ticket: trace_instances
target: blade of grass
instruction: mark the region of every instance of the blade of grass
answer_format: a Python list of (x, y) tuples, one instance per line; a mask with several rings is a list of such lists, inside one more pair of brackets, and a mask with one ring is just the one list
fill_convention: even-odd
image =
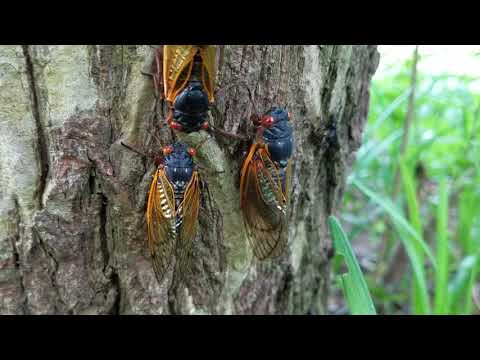
[(350, 312), (354, 315), (358, 315), (362, 314), (367, 315), (375, 315), (376, 313), (368, 288), (361, 270), (346, 235), (339, 222), (334, 216), (329, 216), (329, 224), (336, 255), (337, 256), (342, 256), (349, 272), (340, 276), (342, 286)]
[(403, 242), (404, 247), (412, 267), (414, 280), (417, 288), (414, 312), (419, 315), (426, 315), (431, 313), (430, 301), (429, 300), (427, 284), (423, 258), (416, 250), (413, 242), (406, 240), (412, 237), (404, 231), (406, 230), (394, 222), (394, 226), (401, 239), (405, 239)]
[(471, 271), (467, 288), (465, 292), (465, 301), (464, 312), (462, 313), (468, 314), (472, 314), (473, 309), (473, 305), (472, 301), (473, 291), (476, 284), (476, 281), (477, 275), (479, 271), (480, 262), (479, 257), (480, 259), (480, 254), (476, 254), (475, 261)]
[(379, 196), (355, 179), (353, 183), (358, 189), (383, 208), (389, 214), (393, 224), (400, 236), (400, 239), (406, 251), (413, 270), (414, 281), (416, 288), (416, 293), (414, 313), (419, 314), (430, 314), (430, 305), (426, 281), (426, 277), (423, 264), (423, 253), (428, 257), (434, 268), (436, 268), (436, 261), (429, 248), (424, 241), (421, 235), (408, 222), (392, 202), (387, 198), (383, 198)]
[(391, 134), (382, 141), (378, 143), (372, 140), (368, 142), (365, 146), (363, 146), (359, 149), (356, 162), (356, 166), (360, 168), (365, 168), (375, 159), (376, 159), (395, 143), (398, 140), (402, 137), (403, 133), (403, 129), (399, 129)]
[[(448, 287), (448, 314), (470, 314), (471, 310), (471, 292), (473, 285), (471, 282), (472, 278), (472, 275), (474, 275), (475, 265), (478, 261), (478, 255), (470, 255), (463, 259), (459, 265), (455, 276)], [(470, 300), (470, 305), (468, 304), (468, 300)]]
[(458, 208), (459, 214), (459, 219), (457, 229), (457, 237), (464, 253), (466, 254), (470, 254), (474, 252), (474, 245), (471, 238), (471, 231), (473, 223), (476, 213), (475, 208), (476, 206), (473, 186), (469, 186), (464, 189), (459, 196)]
[(368, 127), (366, 131), (367, 131), (367, 135), (371, 134), (372, 133), (379, 128), (383, 123), (403, 102), (407, 100), (413, 88), (409, 87), (388, 106), (377, 118), (372, 127)]
[(434, 268), (436, 268), (436, 261), (427, 245), (420, 234), (412, 227), (393, 203), (387, 198), (383, 198), (375, 193), (355, 178), (352, 180), (352, 184), (358, 188), (363, 193), (380, 206), (388, 213), (394, 223), (396, 223), (400, 228), (404, 229), (404, 232), (410, 236), (401, 239), (403, 240), (410, 239), (408, 240), (414, 243), (418, 246), (428, 258)]
[[(408, 167), (405, 159), (400, 159), (400, 173), (408, 209), (409, 219), (417, 234), (423, 234), (423, 229), (420, 214), (420, 208), (418, 204), (416, 193), (416, 184), (412, 172)], [(412, 292), (412, 304), (414, 313), (418, 314), (422, 314), (426, 311), (424, 298), (424, 289), (421, 289), (422, 285), (417, 282), (417, 277), (414, 277)], [(420, 265), (423, 269), (424, 263), (424, 258), (421, 247), (416, 243), (413, 250), (418, 254), (418, 261), (420, 261)]]
[(442, 179), (440, 182), (439, 191), (439, 196), (440, 200), (437, 209), (437, 234), (436, 255), (437, 259), (436, 280), (434, 307), (434, 314), (442, 315), (447, 314), (448, 308), (448, 268), (449, 264), (448, 259), (449, 255), (448, 232), (448, 194), (446, 180)]

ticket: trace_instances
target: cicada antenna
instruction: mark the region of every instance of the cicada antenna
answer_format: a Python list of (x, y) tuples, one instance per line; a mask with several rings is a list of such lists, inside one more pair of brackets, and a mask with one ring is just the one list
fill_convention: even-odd
[(226, 137), (228, 137), (243, 141), (246, 141), (247, 139), (247, 138), (240, 135), (235, 134), (227, 132), (228, 131), (223, 130), (212, 125), (209, 126), (216, 132)]
[(252, 93), (249, 86), (248, 85), (245, 80), (237, 80), (229, 85), (218, 90), (217, 91), (215, 95), (217, 96), (221, 91), (224, 91), (231, 88), (239, 85), (243, 85), (247, 89), (249, 100), (251, 103), (255, 113), (258, 117), (259, 113), (257, 110), (255, 103), (253, 99)]
[(151, 135), (152, 135), (157, 142), (160, 147), (163, 148), (163, 145), (161, 140), (158, 136), (158, 135), (153, 132)]
[(121, 140), (120, 144), (129, 150), (136, 153), (141, 156), (145, 158), (147, 158), (147, 155), (144, 153), (127, 144), (122, 141)]

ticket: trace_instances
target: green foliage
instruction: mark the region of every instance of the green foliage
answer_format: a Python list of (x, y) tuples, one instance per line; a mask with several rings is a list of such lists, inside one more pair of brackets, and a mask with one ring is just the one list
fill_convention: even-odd
[(377, 315), (366, 283), (359, 265), (352, 250), (346, 235), (337, 219), (332, 215), (329, 219), (329, 223), (336, 255), (337, 258), (344, 262), (349, 272), (339, 275), (339, 277), (351, 314), (356, 315)]
[[(400, 151), (409, 94), (412, 90), (410, 82), (411, 59), (392, 67), (375, 77), (372, 85), (370, 112), (363, 145), (358, 152), (353, 171), (349, 178), (342, 217), (344, 228), (352, 239), (365, 239), (360, 246), (368, 246), (368, 253), (375, 254), (373, 270), (363, 272), (379, 313), (443, 314), (470, 314), (480, 311), (472, 301), (472, 294), (480, 276), (480, 103), (479, 78), (447, 74), (433, 75), (419, 70), (415, 92), (414, 119), (408, 137), (408, 144), (404, 153)], [(396, 176), (400, 175), (400, 190), (394, 200)], [(398, 249), (400, 245), (407, 256), (404, 267)], [(357, 245), (354, 240), (352, 244), (354, 251)], [(391, 277), (389, 271), (399, 275)]]

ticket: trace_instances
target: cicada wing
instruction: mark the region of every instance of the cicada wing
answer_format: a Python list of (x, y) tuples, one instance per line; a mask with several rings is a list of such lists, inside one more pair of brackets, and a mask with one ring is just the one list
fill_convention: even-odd
[(185, 191), (184, 198), (177, 211), (182, 219), (181, 227), (180, 227), (178, 240), (177, 261), (179, 264), (179, 268), (183, 273), (189, 257), (191, 247), (196, 236), (196, 232), (198, 223), (198, 216), (200, 204), (200, 199), (201, 193), (199, 175), (197, 171), (194, 171), (191, 179)]
[(291, 159), (288, 163), (286, 170), (285, 181), (283, 189), (284, 189), (284, 195), (287, 203), (289, 201), (291, 188), (292, 184), (293, 168), (292, 162)]
[(209, 102), (212, 103), (214, 102), (214, 95), (216, 79), (216, 47), (213, 45), (205, 45), (200, 47), (200, 53), (202, 58), (203, 66), (202, 75), (203, 85), (207, 92), (209, 98)]
[(283, 199), (283, 195), (274, 174), (270, 174), (269, 166), (271, 161), (264, 149), (257, 144), (253, 144), (242, 168), (241, 181), (241, 205), (245, 224), (247, 231), (247, 237), (252, 247), (254, 255), (261, 260), (276, 257), (282, 254), (284, 248), (287, 242), (287, 238), (285, 232), (285, 216), (277, 204), (279, 200)]
[(153, 268), (158, 281), (161, 282), (170, 265), (175, 245), (175, 240), (176, 236), (175, 229), (175, 202), (173, 189), (163, 169), (158, 169), (155, 174), (151, 184), (149, 193), (146, 216), (147, 220), (147, 231), (148, 243), (152, 259)]
[(267, 150), (263, 148), (258, 151), (258, 176), (260, 184), (261, 192), (263, 199), (272, 206), (285, 213), (286, 202), (285, 191), (284, 193), (285, 187), (282, 185), (283, 179), (278, 168), (272, 160)]
[(168, 102), (173, 103), (178, 94), (182, 91), (187, 84), (188, 80), (190, 77), (193, 65), (193, 59), (198, 49), (193, 45), (164, 45), (163, 62), (164, 89), (165, 93), (165, 97)]

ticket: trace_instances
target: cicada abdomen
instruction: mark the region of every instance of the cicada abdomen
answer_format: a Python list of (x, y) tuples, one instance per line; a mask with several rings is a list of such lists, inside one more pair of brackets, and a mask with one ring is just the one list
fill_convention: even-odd
[(240, 186), (240, 203), (247, 231), (247, 236), (252, 247), (254, 255), (261, 260), (280, 256), (287, 242), (286, 225), (286, 218), (288, 201), (291, 165), (291, 159), (293, 148), (293, 132), (290, 122), (290, 115), (284, 108), (274, 107), (256, 123), (258, 127), (256, 137), (242, 166)]
[(216, 51), (215, 46), (209, 45), (165, 45), (163, 51), (163, 60), (164, 94), (167, 101), (171, 109), (167, 122), (171, 128), (188, 133), (198, 131), (201, 129), (207, 129), (209, 125), (207, 120), (209, 107), (214, 101), (214, 94), (216, 70), (215, 61)]
[(164, 156), (155, 173), (150, 188), (146, 213), (148, 241), (149, 247), (151, 253), (154, 271), (159, 282), (161, 282), (170, 265), (172, 258), (176, 254), (180, 269), (184, 269), (192, 243), (196, 235), (196, 230), (198, 222), (198, 215), (200, 204), (200, 177), (193, 159), (196, 150), (183, 144), (177, 143), (172, 146), (168, 146), (163, 149)]

